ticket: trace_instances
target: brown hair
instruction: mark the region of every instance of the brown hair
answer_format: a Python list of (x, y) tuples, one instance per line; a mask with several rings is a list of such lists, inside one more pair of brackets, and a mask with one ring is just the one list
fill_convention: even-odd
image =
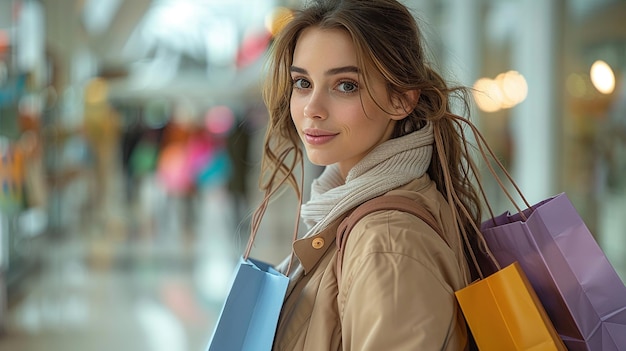
[[(265, 141), (261, 177), (259, 184), (262, 190), (271, 190), (282, 180), (287, 180), (300, 195), (300, 189), (293, 175), (296, 162), (302, 159), (299, 137), (291, 119), (289, 107), (292, 89), (290, 70), (296, 43), (301, 32), (306, 28), (313, 26), (325, 29), (344, 29), (350, 34), (356, 49), (359, 67), (371, 67), (379, 71), (386, 81), (390, 96), (398, 96), (413, 89), (421, 93), (415, 108), (408, 116), (397, 123), (392, 137), (398, 137), (420, 129), (429, 121), (433, 123), (435, 132), (439, 137), (428, 172), (440, 191), (445, 195), (450, 191), (459, 198), (451, 203), (459, 215), (461, 229), (468, 233), (475, 233), (481, 218), (480, 197), (472, 183), (474, 179), (473, 165), (461, 126), (450, 110), (450, 98), (459, 98), (467, 112), (469, 108), (469, 94), (465, 87), (449, 87), (439, 74), (432, 69), (425, 58), (420, 31), (414, 17), (407, 8), (396, 0), (318, 0), (312, 2), (304, 9), (297, 12), (293, 20), (284, 27), (272, 44), (269, 70), (263, 93), (270, 117)], [(286, 163), (283, 156), (290, 151), (294, 152), (292, 162)], [(444, 176), (444, 170), (449, 176)]]

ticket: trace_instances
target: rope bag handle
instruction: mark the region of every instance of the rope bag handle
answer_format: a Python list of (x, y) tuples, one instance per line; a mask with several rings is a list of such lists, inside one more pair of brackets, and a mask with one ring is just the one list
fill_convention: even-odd
[[(459, 226), (458, 221), (460, 215), (457, 210), (457, 206), (468, 220), (477, 234), (479, 249), (485, 253), (499, 271), (501, 267), (486, 243), (481, 231), (476, 224), (458, 196), (453, 190), (452, 183), (449, 169), (442, 135), (439, 124), (434, 122), (434, 136), (446, 188), (447, 201), (451, 206), (453, 217), (456, 223), (454, 227), (456, 231), (460, 228), (462, 237), (473, 264), (480, 278), (484, 278), (484, 274), (480, 268), (475, 254), (464, 226)], [(485, 162), (491, 174), (501, 189), (524, 220), (527, 219), (521, 208), (513, 198), (494, 168), (492, 161), (501, 170), (507, 180), (515, 189), (527, 208), (531, 208), (531, 206), (510, 174), (498, 159), (482, 134), (478, 129), (469, 119), (449, 113), (448, 115), (459, 129), (462, 137), (466, 155), (470, 156), (467, 139), (462, 131), (463, 125), (469, 126), (474, 137), (481, 157)], [(494, 220), (494, 215), (481, 182), (477, 181), (481, 196), (488, 210), (492, 220)], [(468, 159), (467, 161), (472, 173), (476, 175), (480, 174), (478, 168), (474, 162)]]
[[(263, 199), (261, 203), (254, 213), (251, 220), (251, 230), (247, 245), (243, 255), (244, 260), (247, 260), (251, 252), (253, 245), (255, 239), (261, 224), (263, 217), (271, 199), (284, 184), (288, 178), (288, 176), (284, 176), (277, 185), (268, 187), (265, 192)], [(298, 230), (300, 222), (300, 212), (303, 200), (302, 197), (304, 177), (304, 166), (302, 157), (294, 157), (293, 161), (289, 168), (288, 168), (290, 172), (294, 170), (299, 159), (300, 171), (300, 191), (296, 193), (298, 200), (298, 206), (296, 215), (295, 226), (292, 237), (292, 244), (297, 240)], [(286, 159), (295, 148), (287, 148), (276, 158), (279, 163), (283, 164)], [(293, 248), (288, 265), (285, 275), (289, 275), (293, 262)], [(270, 179), (272, 179), (276, 176), (280, 169), (278, 166), (271, 174)]]

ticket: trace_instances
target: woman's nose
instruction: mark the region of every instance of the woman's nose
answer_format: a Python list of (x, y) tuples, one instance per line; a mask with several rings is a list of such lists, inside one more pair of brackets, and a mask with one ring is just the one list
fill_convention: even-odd
[(308, 118), (323, 119), (327, 118), (328, 113), (326, 108), (325, 99), (322, 93), (314, 91), (310, 94), (306, 103), (304, 107), (304, 116)]

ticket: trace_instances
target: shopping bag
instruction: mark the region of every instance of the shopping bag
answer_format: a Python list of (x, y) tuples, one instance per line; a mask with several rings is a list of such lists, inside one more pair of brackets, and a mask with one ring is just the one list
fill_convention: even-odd
[(519, 264), (515, 262), (487, 277), (477, 281), (454, 293), (478, 347), (482, 351), (509, 351), (526, 350), (541, 351), (566, 350), (532, 287), (526, 277)]
[(219, 317), (208, 347), (208, 351), (225, 351), (229, 350), (254, 351), (271, 350), (276, 330), (279, 315), (288, 285), (288, 277), (277, 271), (266, 263), (249, 258), (245, 259), (242, 256), (236, 269), (234, 280)]
[[(289, 257), (288, 265), (284, 274), (266, 263), (250, 258), (250, 254), (263, 217), (272, 196), (278, 192), (289, 177), (283, 177), (276, 184), (267, 188), (263, 199), (251, 218), (251, 231), (245, 251), (240, 259), (230, 291), (226, 299), (216, 325), (210, 342), (207, 351), (268, 351), (272, 349), (280, 314), (289, 283), (289, 276), (294, 260), (293, 250)], [(296, 194), (298, 203), (292, 238), (292, 243), (296, 241), (299, 227), (300, 210), (302, 203), (301, 191)], [(285, 160), (291, 154), (288, 150), (278, 156), (278, 163), (284, 164)], [(300, 157), (301, 178), (300, 183), (304, 181), (304, 164)], [(292, 166), (295, 167), (296, 157)]]
[(517, 261), (527, 276), (555, 327), (568, 349), (572, 351), (583, 350), (599, 351), (626, 350), (626, 287), (604, 254), (567, 196), (563, 193), (538, 203), (519, 213), (512, 214), (508, 212), (482, 223), (482, 232), (488, 246), (498, 263), (503, 266)]

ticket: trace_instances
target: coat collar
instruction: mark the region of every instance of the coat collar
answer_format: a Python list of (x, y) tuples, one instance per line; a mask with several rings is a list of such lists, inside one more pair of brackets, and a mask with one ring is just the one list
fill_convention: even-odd
[[(341, 221), (353, 210), (351, 210), (341, 216), (320, 232), (312, 236), (296, 240), (293, 244), (293, 251), (297, 257), (301, 264), (305, 274), (308, 274), (317, 264), (326, 253), (330, 247), (337, 248), (336, 239), (336, 233)], [(415, 191), (421, 191), (433, 184), (427, 174), (403, 186), (389, 192), (387, 194), (403, 195), (413, 199), (415, 198)]]
[(296, 240), (293, 244), (293, 250), (300, 262), (304, 270), (304, 274), (308, 274), (312, 270), (331, 247), (336, 248), (336, 233), (340, 223), (346, 217), (343, 215), (323, 230), (317, 234), (312, 236)]

